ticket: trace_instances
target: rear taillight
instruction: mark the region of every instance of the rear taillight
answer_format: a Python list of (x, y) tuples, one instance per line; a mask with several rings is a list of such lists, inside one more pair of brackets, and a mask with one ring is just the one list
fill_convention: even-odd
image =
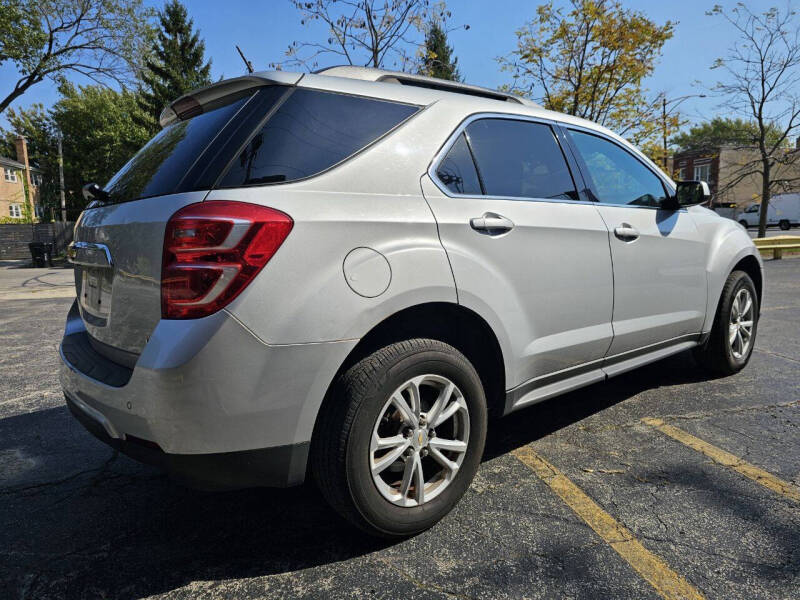
[(293, 221), (288, 215), (274, 209), (248, 203), (225, 201), (208, 201), (186, 206), (174, 214), (167, 223), (164, 241), (161, 287), (162, 317), (172, 319), (198, 318), (214, 313), (229, 303), (241, 292), (272, 257), (292, 229)]

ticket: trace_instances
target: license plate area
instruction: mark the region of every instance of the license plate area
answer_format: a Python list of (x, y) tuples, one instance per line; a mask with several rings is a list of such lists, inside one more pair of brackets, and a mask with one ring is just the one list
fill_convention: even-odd
[(111, 310), (113, 278), (113, 270), (109, 268), (87, 267), (81, 267), (81, 283), (80, 304), (83, 318), (89, 324), (96, 326), (103, 327), (107, 325)]

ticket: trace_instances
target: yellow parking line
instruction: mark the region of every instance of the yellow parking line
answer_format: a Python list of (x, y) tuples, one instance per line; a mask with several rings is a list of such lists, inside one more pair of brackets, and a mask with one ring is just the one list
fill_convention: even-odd
[(646, 424), (655, 428), (681, 443), (707, 456), (717, 463), (730, 468), (761, 485), (793, 501), (800, 502), (800, 491), (796, 487), (764, 470), (757, 467), (730, 453), (717, 447), (657, 418), (645, 418), (641, 420)]
[(533, 471), (545, 483), (581, 518), (646, 580), (650, 583), (659, 595), (667, 600), (688, 599), (703, 600), (701, 593), (657, 556), (648, 551), (641, 543), (636, 540), (631, 532), (604, 510), (569, 479), (527, 445), (513, 451), (514, 456)]

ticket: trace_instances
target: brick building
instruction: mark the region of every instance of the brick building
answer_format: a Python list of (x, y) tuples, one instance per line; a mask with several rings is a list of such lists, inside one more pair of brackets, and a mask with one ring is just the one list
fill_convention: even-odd
[[(675, 180), (703, 180), (708, 182), (712, 192), (713, 206), (727, 206), (736, 205), (737, 211), (761, 200), (761, 177), (757, 174), (747, 176), (731, 186), (745, 165), (758, 158), (759, 154), (756, 148), (744, 148), (732, 145), (723, 145), (705, 150), (678, 152), (672, 158), (672, 172)], [(792, 165), (776, 172), (778, 177), (800, 177), (800, 157)], [(797, 142), (797, 147), (788, 152), (800, 152), (800, 137)]]
[(29, 196), (32, 213), (36, 216), (41, 216), (40, 189), (43, 173), (40, 169), (30, 166), (28, 159), (26, 139), (20, 136), (16, 141), (16, 160), (0, 156), (0, 218), (11, 219), (22, 219), (24, 214), (25, 194), (24, 182), (28, 182)]

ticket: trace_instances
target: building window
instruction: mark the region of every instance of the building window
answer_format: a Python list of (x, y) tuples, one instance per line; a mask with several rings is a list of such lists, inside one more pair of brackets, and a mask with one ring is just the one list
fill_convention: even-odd
[(42, 182), (42, 178), (41, 174), (33, 172), (31, 174), (32, 184), (35, 186), (41, 186)]
[(694, 180), (699, 181), (704, 181), (708, 182), (710, 179), (710, 163), (700, 165), (694, 165)]
[(17, 183), (17, 174), (15, 169), (6, 167), (5, 170), (5, 180), (8, 182)]
[(681, 166), (678, 172), (678, 179), (682, 181), (686, 180), (687, 177), (686, 168), (685, 166)]
[(22, 214), (21, 205), (19, 204), (9, 204), (9, 211), (10, 217), (15, 218), (21, 218)]

